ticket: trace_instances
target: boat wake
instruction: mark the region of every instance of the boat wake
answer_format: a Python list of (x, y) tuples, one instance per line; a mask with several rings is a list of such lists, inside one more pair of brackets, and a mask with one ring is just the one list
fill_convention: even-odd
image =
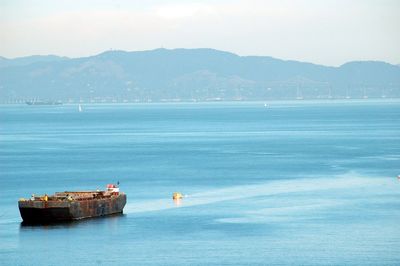
[[(382, 186), (393, 187), (396, 180), (388, 178), (377, 178), (356, 176), (352, 174), (347, 174), (328, 178), (309, 178), (290, 180), (277, 180), (259, 184), (236, 186), (219, 189), (186, 195), (178, 207), (187, 207), (216, 203), (224, 201), (228, 201), (248, 199), (263, 196), (275, 196), (290, 193), (312, 192), (336, 190), (371, 188)], [(177, 207), (168, 194), (165, 198), (128, 203), (124, 210), (125, 214), (166, 210)]]

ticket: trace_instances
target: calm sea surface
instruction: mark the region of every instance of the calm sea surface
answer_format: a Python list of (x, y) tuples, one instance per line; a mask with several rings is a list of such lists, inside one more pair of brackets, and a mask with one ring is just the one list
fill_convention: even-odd
[[(274, 102), (265, 107), (263, 103), (227, 103), (84, 105), (81, 114), (76, 105), (48, 106), (2, 105), (0, 112), (0, 265), (315, 265), (400, 265), (400, 181), (396, 177), (400, 172), (400, 101), (312, 102)], [(107, 183), (118, 182), (129, 198), (124, 215), (49, 226), (22, 226), (17, 205), (18, 198), (37, 194), (68, 190), (103, 189)], [(186, 195), (179, 206), (170, 197), (175, 190)]]

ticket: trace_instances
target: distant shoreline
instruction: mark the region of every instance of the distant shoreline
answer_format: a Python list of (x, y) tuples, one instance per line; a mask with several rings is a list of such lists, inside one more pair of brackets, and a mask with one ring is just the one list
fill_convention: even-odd
[(262, 100), (252, 100), (230, 101), (231, 100), (223, 101), (181, 101), (149, 101), (127, 102), (60, 102), (63, 104), (55, 105), (28, 105), (24, 102), (0, 103), (0, 105), (18, 105), (29, 106), (33, 108), (42, 107), (53, 107), (53, 108), (65, 106), (88, 105), (132, 105), (155, 104), (218, 104), (250, 104), (257, 103), (261, 104), (292, 103), (362, 103), (385, 102), (400, 102), (400, 98), (366, 98), (368, 99), (360, 98), (345, 99), (341, 98), (334, 98), (332, 99), (290, 99)]

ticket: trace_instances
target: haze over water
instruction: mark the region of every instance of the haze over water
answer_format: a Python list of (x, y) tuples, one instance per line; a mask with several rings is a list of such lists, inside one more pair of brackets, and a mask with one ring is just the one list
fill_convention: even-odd
[[(231, 103), (204, 103), (85, 105), (80, 113), (76, 105), (46, 106), (0, 105), (0, 182), (2, 189), (0, 200), (0, 265), (91, 265), (95, 264), (144, 265), (398, 265), (400, 261), (400, 182), (396, 177), (400, 172), (400, 102), (396, 100), (367, 101), (273, 102), (265, 106), (261, 102)], [(49, 226), (21, 226), (17, 198), (58, 191), (96, 189), (118, 181), (129, 199), (124, 215)], [(178, 205), (172, 201), (171, 195), (175, 190), (187, 195)]]

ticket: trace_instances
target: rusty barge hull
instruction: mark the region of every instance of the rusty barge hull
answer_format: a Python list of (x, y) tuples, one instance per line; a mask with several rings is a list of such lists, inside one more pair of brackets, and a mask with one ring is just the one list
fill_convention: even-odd
[(126, 195), (121, 193), (121, 194), (103, 198), (98, 198), (78, 200), (27, 200), (18, 202), (20, 213), (24, 223), (50, 223), (57, 222), (78, 220), (86, 218), (98, 217), (116, 214), (123, 213), (123, 209), (126, 203)]

